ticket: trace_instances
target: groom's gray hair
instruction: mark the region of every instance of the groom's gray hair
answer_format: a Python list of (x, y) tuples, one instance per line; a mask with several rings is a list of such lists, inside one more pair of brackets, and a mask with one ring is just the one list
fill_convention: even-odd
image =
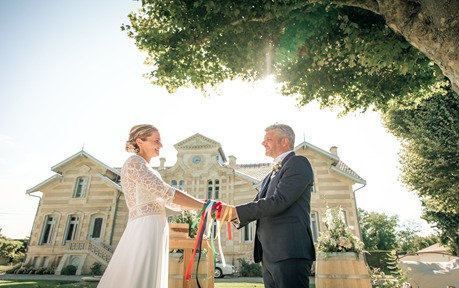
[(285, 124), (280, 124), (276, 123), (269, 126), (265, 129), (265, 133), (266, 132), (270, 130), (275, 130), (276, 134), (282, 138), (287, 138), (289, 142), (290, 147), (293, 151), (295, 140), (295, 134), (292, 128), (289, 126)]

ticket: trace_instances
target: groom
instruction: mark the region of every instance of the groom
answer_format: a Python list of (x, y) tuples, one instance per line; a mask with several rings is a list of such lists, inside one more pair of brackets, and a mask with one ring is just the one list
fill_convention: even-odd
[(236, 206), (229, 206), (233, 211), (233, 215), (238, 215), (234, 220), (239, 230), (253, 220), (257, 220), (254, 250), (254, 261), (262, 263), (262, 274), (265, 288), (292, 288), (309, 287), (309, 278), (312, 264), (315, 259), (315, 251), (310, 224), (310, 202), (313, 183), (313, 173), (310, 163), (305, 157), (295, 155), (294, 148), (295, 134), (290, 126), (277, 123), (266, 128), (262, 144), (265, 148), (265, 155), (274, 158), (273, 171), (266, 176), (262, 183), (261, 189), (252, 202)]

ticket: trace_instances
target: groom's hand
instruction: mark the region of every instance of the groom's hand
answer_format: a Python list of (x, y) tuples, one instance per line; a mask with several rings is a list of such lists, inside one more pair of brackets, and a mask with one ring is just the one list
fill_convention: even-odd
[(223, 204), (222, 211), (222, 219), (223, 217), (225, 218), (220, 220), (224, 221), (233, 222), (235, 221), (240, 222), (238, 221), (237, 212), (235, 206), (224, 203), (221, 204)]

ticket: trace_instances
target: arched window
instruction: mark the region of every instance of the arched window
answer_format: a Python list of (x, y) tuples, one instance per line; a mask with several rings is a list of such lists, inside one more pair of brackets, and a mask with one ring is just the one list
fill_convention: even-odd
[(183, 190), (185, 189), (185, 181), (183, 180), (178, 181), (176, 180), (172, 180), (171, 182), (171, 186), (178, 189)]

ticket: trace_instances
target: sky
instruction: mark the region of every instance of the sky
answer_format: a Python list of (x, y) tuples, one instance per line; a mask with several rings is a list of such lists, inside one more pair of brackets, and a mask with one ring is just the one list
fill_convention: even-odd
[[(174, 165), (176, 158), (176, 151), (173, 145), (195, 134), (199, 133), (220, 143), (226, 156), (235, 155), (239, 164), (268, 163), (273, 160), (265, 156), (262, 144), (264, 128), (276, 122), (290, 125), (296, 133), (296, 146), (304, 141), (328, 151), (332, 146), (337, 146), (339, 158), (367, 181), (367, 185), (356, 192), (357, 205), (364, 210), (400, 216), (401, 221), (413, 221), (420, 224), (425, 235), (430, 228), (421, 218), (421, 205), (414, 193), (408, 191), (399, 180), (398, 154), (400, 149), (399, 141), (385, 130), (377, 113), (369, 112), (338, 117), (338, 110), (321, 110), (316, 102), (300, 108), (296, 106), (295, 99), (278, 95), (272, 85), (266, 83), (253, 85), (236, 81), (222, 84), (220, 95), (203, 96), (200, 92), (189, 88), (182, 88), (170, 95), (164, 88), (154, 86), (142, 75), (150, 69), (142, 63), (146, 57), (120, 27), (128, 22), (127, 14), (140, 8), (140, 1), (126, 0), (33, 1), (23, 0), (0, 0), (0, 227), (4, 236), (20, 239), (30, 235), (39, 199), (25, 194), (27, 190), (54, 175), (50, 168), (83, 149), (110, 167), (120, 167), (129, 154), (123, 149), (129, 130), (135, 124), (149, 123), (159, 127), (163, 144), (160, 157), (166, 157), (166, 166)], [(151, 165), (158, 165), (158, 159), (154, 159)]]

